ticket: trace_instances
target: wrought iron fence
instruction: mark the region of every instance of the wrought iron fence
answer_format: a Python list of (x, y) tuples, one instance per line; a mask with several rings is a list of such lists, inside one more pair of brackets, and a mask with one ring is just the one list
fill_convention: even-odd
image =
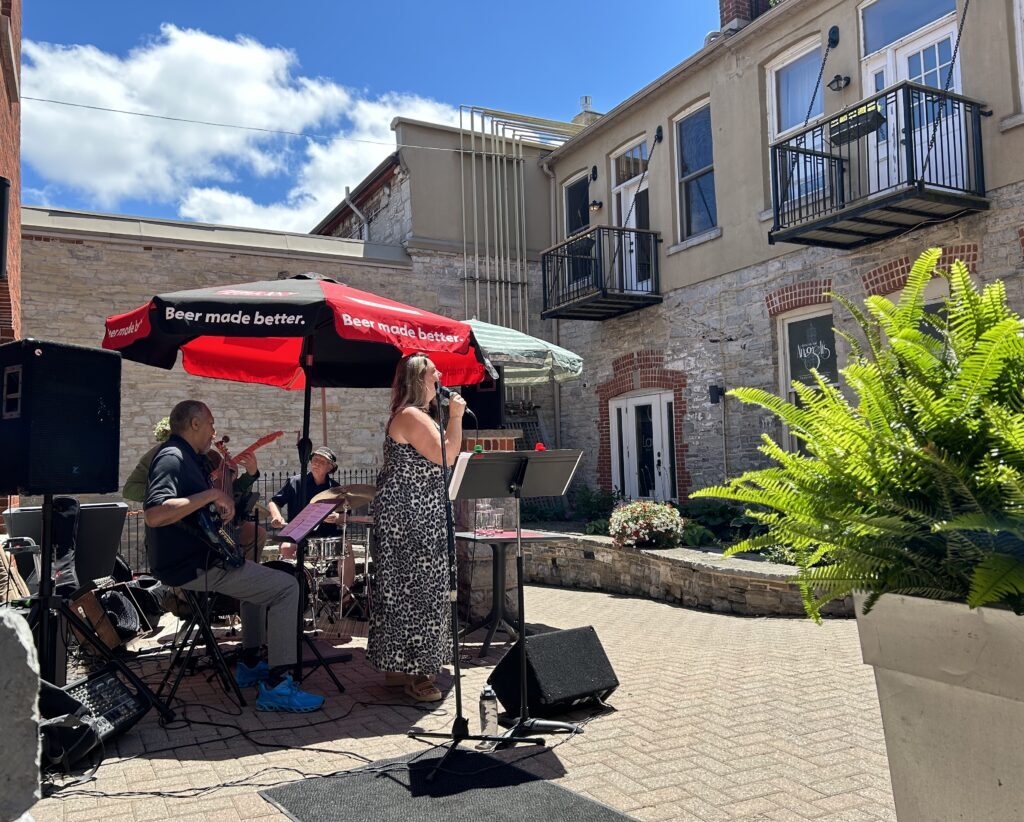
[[(149, 567), (145, 544), (145, 529), (142, 506), (136, 503), (129, 503), (129, 508), (121, 536), (119, 551), (120, 555), (135, 572), (147, 572)], [(294, 475), (290, 472), (272, 471), (261, 472), (254, 487), (259, 494), (260, 500), (263, 505)], [(377, 466), (341, 469), (332, 476), (342, 485), (357, 484), (375, 484), (378, 470)], [(365, 526), (350, 526), (350, 537), (358, 541), (365, 533)], [(260, 517), (260, 526), (269, 530), (269, 517), (262, 511)]]
[(985, 196), (981, 134), (982, 105), (963, 96), (905, 81), (862, 101), (771, 146), (774, 231), (825, 218), (848, 207), (881, 195), (914, 186), (979, 196)]
[(569, 303), (596, 292), (628, 294), (658, 294), (660, 289), (658, 248), (659, 233), (651, 230), (603, 226), (599, 226), (582, 232), (547, 250), (542, 256), (542, 269), (545, 310)]

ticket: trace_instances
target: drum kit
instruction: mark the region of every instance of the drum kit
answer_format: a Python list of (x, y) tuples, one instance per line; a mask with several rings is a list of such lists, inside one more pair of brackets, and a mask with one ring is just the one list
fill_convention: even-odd
[[(342, 617), (355, 616), (368, 619), (371, 606), (371, 594), (369, 582), (370, 546), (373, 518), (365, 515), (355, 515), (351, 512), (369, 504), (376, 495), (376, 486), (364, 484), (350, 484), (332, 488), (315, 495), (310, 502), (336, 501), (337, 526), (341, 531), (340, 537), (312, 537), (307, 540), (305, 555), (306, 608), (311, 611), (314, 630), (320, 630), (319, 617), (325, 613), (328, 622), (332, 624)], [(348, 533), (352, 526), (366, 529), (367, 540), (362, 552), (363, 579), (357, 581), (355, 552)], [(282, 552), (281, 559), (264, 562), (265, 566), (294, 574), (296, 561), (294, 546)]]

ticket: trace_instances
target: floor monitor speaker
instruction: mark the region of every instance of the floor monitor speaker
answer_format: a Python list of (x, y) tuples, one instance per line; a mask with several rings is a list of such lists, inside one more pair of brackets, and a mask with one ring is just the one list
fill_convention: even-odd
[[(553, 631), (526, 637), (527, 678), (527, 703), (529, 716), (545, 716), (564, 711), (578, 704), (596, 699), (605, 700), (620, 685), (593, 627)], [(520, 709), (520, 653), (518, 645), (508, 651), (492, 672), (488, 680), (502, 704), (509, 713), (518, 714)]]

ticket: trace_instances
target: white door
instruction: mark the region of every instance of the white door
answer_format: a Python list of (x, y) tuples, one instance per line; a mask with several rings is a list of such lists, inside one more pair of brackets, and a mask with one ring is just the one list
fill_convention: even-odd
[[(955, 19), (928, 25), (864, 59), (862, 65), (863, 88), (868, 96), (904, 80), (943, 90), (949, 69), (956, 32)], [(913, 144), (915, 179), (924, 179), (931, 184), (962, 188), (965, 182), (966, 137), (961, 109), (917, 93), (911, 96), (912, 124), (910, 138)], [(886, 121), (868, 139), (869, 184), (872, 194), (908, 181), (907, 158), (907, 138), (902, 100), (894, 93), (879, 100)], [(959, 62), (954, 68), (950, 92), (961, 93)], [(935, 143), (925, 168), (928, 146), (934, 129)]]
[(610, 422), (613, 486), (629, 499), (653, 499), (661, 501), (677, 498), (674, 461), (674, 405), (671, 391), (613, 400), (610, 404)]
[[(964, 118), (960, 106), (923, 92), (912, 96), (912, 137), (917, 178), (934, 185), (963, 188), (965, 183), (965, 164), (967, 147)], [(896, 49), (897, 78), (940, 90), (944, 89), (952, 61), (952, 50), (956, 34), (954, 26), (944, 26), (939, 30)], [(953, 67), (950, 91), (960, 93), (959, 63)], [(929, 153), (929, 146), (934, 134), (934, 143)]]
[[(647, 284), (651, 276), (650, 251), (647, 244), (631, 231), (616, 235), (611, 252), (617, 256), (614, 270), (618, 279), (617, 286), (624, 291), (647, 290)], [(634, 229), (650, 229), (648, 189), (646, 178), (642, 183), (635, 179), (618, 188), (614, 195), (616, 225), (623, 228)]]

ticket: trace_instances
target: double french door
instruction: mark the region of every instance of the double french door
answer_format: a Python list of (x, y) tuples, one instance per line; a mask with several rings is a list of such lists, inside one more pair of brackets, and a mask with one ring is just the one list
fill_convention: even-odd
[[(869, 151), (871, 191), (881, 191), (907, 179), (911, 160), (914, 178), (935, 185), (960, 189), (966, 186), (966, 171), (962, 158), (967, 142), (966, 127), (960, 107), (923, 92), (913, 91), (909, 99), (909, 111), (903, 111), (903, 100), (891, 94), (885, 98), (885, 124), (875, 132)], [(953, 47), (956, 36), (955, 20), (942, 20), (896, 42), (865, 59), (863, 63), (864, 89), (880, 91), (897, 82), (907, 81), (939, 90), (943, 89), (952, 64), (951, 92), (961, 93), (959, 65), (953, 65)]]
[(672, 392), (661, 392), (617, 399), (609, 403), (613, 486), (628, 499), (644, 498), (664, 501), (677, 498), (676, 477), (674, 461), (675, 446), (674, 435), (674, 405)]

